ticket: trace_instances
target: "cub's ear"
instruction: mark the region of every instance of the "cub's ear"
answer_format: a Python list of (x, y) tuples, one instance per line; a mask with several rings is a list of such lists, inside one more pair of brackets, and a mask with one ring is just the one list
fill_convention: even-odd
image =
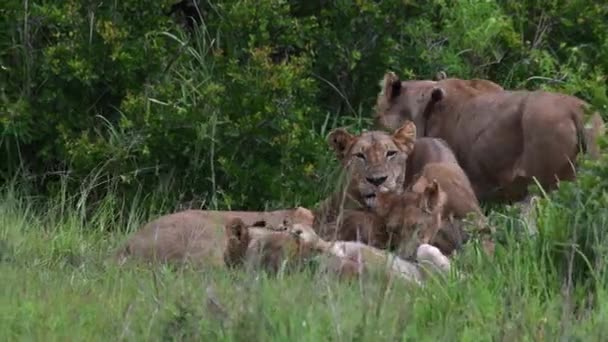
[(431, 91), (431, 98), (432, 102), (438, 102), (444, 99), (446, 95), (446, 91), (443, 88), (439, 87), (434, 87)]
[(395, 98), (399, 96), (401, 89), (401, 82), (398, 76), (393, 72), (387, 72), (384, 76), (382, 83), (382, 93), (387, 101), (391, 101)]
[(436, 73), (433, 79), (435, 81), (439, 81), (447, 79), (447, 75), (445, 71), (441, 70)]
[(433, 181), (429, 183), (424, 191), (423, 196), (426, 207), (429, 211), (434, 212), (438, 212), (442, 211), (447, 202), (447, 195), (442, 189), (436, 179), (433, 179)]
[(248, 233), (247, 228), (244, 222), (239, 218), (232, 218), (225, 226), (226, 234), (228, 238), (234, 238), (240, 241), (245, 237), (246, 237)]
[(337, 157), (341, 162), (346, 158), (346, 153), (352, 144), (356, 141), (356, 137), (352, 135), (342, 128), (338, 128), (331, 132), (328, 137), (328, 142), (329, 144), (335, 152)]
[(392, 137), (396, 145), (403, 151), (407, 153), (411, 153), (414, 147), (416, 136), (416, 129), (415, 124), (411, 121), (407, 120), (404, 124), (393, 133)]

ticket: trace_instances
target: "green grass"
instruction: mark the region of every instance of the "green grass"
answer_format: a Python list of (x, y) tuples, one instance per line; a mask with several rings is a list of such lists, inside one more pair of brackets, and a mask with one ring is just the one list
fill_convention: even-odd
[[(6, 190), (0, 194), (0, 341), (27, 340), (146, 340), (324, 341), (383, 340), (473, 341), (556, 340), (601, 340), (608, 331), (608, 300), (603, 281), (591, 288), (596, 297), (593, 305), (580, 305), (586, 294), (582, 286), (569, 286), (568, 275), (560, 271), (559, 259), (543, 257), (553, 252), (546, 238), (532, 239), (512, 234), (518, 224), (510, 215), (497, 214), (492, 217), (503, 233), (494, 261), (482, 256), (475, 244), (468, 245), (454, 263), (465, 276), (431, 283), (425, 288), (414, 288), (370, 278), (351, 283), (339, 282), (336, 278), (308, 271), (274, 276), (237, 270), (208, 269), (200, 271), (131, 265), (119, 268), (107, 259), (124, 238), (152, 215), (134, 205), (122, 215), (117, 215), (118, 202), (110, 198), (99, 202), (95, 209), (83, 210), (80, 200), (66, 198), (45, 202)], [(541, 209), (542, 222), (559, 223), (560, 209), (555, 201), (546, 201)]]

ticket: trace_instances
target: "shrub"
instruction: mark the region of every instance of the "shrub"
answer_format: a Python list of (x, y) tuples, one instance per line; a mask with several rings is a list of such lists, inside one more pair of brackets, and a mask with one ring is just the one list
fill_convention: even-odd
[(160, 188), (169, 202), (196, 200), (206, 207), (258, 209), (297, 204), (312, 205), (329, 190), (330, 168), (336, 166), (326, 148), (324, 137), (333, 126), (351, 124), (360, 128), (368, 127), (379, 81), (386, 70), (394, 70), (404, 77), (428, 78), (441, 68), (453, 76), (489, 78), (509, 88), (545, 88), (578, 95), (605, 112), (608, 101), (605, 76), (608, 50), (606, 7), (589, 0), (561, 3), (486, 1), (340, 1), (312, 3), (280, 0), (195, 2), (200, 4), (199, 25), (183, 26), (167, 15), (174, 0), (151, 3), (135, 0), (116, 2), (88, 2), (74, 1), (32, 3), (10, 0), (0, 10), (0, 78), (0, 117), (2, 158), (0, 173), (5, 182), (18, 172), (33, 177), (42, 192), (55, 192), (65, 177), (72, 190), (86, 185), (95, 199), (111, 186), (128, 198)]

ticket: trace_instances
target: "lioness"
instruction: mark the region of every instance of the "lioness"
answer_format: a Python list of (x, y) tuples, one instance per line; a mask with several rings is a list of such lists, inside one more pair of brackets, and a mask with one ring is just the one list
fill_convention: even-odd
[(320, 238), (311, 227), (306, 225), (296, 224), (290, 230), (301, 239), (303, 244), (322, 253), (321, 262), (321, 268), (345, 278), (359, 277), (364, 273), (374, 269), (380, 269), (386, 276), (396, 276), (406, 281), (421, 285), (432, 273), (447, 273), (450, 269), (450, 262), (437, 248), (426, 244), (420, 245), (417, 250), (416, 262), (409, 262), (389, 253), (357, 241), (342, 241), (328, 242)]
[(245, 241), (251, 237), (238, 227), (244, 226), (248, 227), (257, 226), (250, 235), (253, 240), (257, 239), (263, 232), (269, 230), (263, 227), (277, 227), (285, 224), (300, 223), (312, 224), (312, 214), (307, 214), (308, 211), (302, 208), (282, 210), (266, 212), (220, 211), (188, 210), (162, 216), (146, 224), (129, 238), (123, 246), (119, 248), (115, 255), (120, 262), (124, 262), (128, 258), (135, 258), (150, 262), (191, 263), (197, 266), (207, 265), (216, 266), (222, 266), (226, 264), (224, 255), (228, 252), (229, 242)]
[[(337, 239), (341, 222), (340, 214), (343, 209), (356, 209), (374, 206), (376, 193), (381, 190), (386, 191), (402, 191), (404, 184), (406, 161), (414, 146), (416, 132), (413, 122), (407, 122), (398, 129), (391, 135), (381, 131), (364, 132), (356, 136), (340, 128), (331, 132), (328, 137), (329, 144), (335, 152), (346, 174), (346, 183), (314, 210), (315, 215), (315, 228), (323, 238)], [(337, 230), (331, 223), (337, 222)]]
[[(588, 137), (584, 130), (583, 113), (587, 106), (585, 102), (573, 96), (541, 91), (511, 91), (489, 90), (466, 80), (456, 79), (401, 81), (395, 73), (389, 72), (384, 76), (382, 90), (378, 96), (375, 115), (378, 125), (391, 130), (398, 127), (406, 120), (414, 120), (419, 136), (438, 137), (444, 139), (454, 152), (459, 162), (469, 177), (479, 200), (521, 200), (527, 195), (527, 186), (534, 176), (543, 187), (551, 189), (557, 185), (558, 180), (571, 180), (576, 176), (572, 165), (579, 151), (579, 146), (592, 148), (595, 143), (595, 137)], [(593, 123), (598, 123), (599, 114), (596, 113)]]

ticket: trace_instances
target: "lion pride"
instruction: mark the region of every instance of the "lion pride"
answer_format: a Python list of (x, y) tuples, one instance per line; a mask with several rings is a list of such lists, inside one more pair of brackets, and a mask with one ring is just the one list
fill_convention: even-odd
[[(507, 200), (514, 201), (523, 199), (527, 193), (527, 187), (535, 177), (543, 187), (550, 189), (556, 186), (559, 180), (571, 180), (575, 178), (574, 162), (581, 148), (595, 149), (595, 137), (586, 135), (583, 121), (587, 103), (573, 96), (543, 91), (501, 91), (492, 87), (479, 86), (480, 82), (451, 78), (441, 79), (437, 81), (427, 80), (401, 81), (395, 73), (389, 72), (384, 76), (382, 90), (378, 96), (375, 115), (377, 124), (387, 129), (395, 130), (406, 120), (414, 120), (419, 136), (437, 137), (444, 139), (454, 152), (460, 164), (469, 177), (479, 200)], [(592, 121), (597, 125), (600, 121), (597, 112)]]

